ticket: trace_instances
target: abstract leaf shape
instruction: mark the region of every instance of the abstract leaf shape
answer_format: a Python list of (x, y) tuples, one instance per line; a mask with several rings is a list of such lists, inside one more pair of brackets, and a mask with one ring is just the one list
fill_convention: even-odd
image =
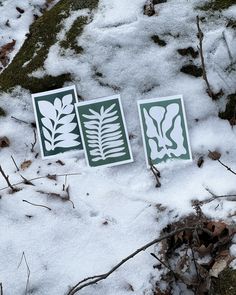
[(88, 140), (89, 152), (92, 157), (92, 161), (95, 162), (109, 158), (113, 158), (120, 157), (126, 154), (125, 149), (125, 143), (122, 136), (121, 124), (116, 122), (119, 117), (116, 110), (114, 110), (116, 104), (112, 104), (111, 106), (106, 109), (102, 106), (98, 112), (90, 108), (89, 110), (90, 114), (83, 114), (84, 118), (89, 119), (83, 123), (86, 130), (86, 136)]
[(57, 115), (54, 105), (47, 101), (40, 101), (38, 102), (39, 108), (39, 109), (42, 115), (47, 118), (52, 119), (54, 122), (55, 120), (57, 116)]
[(148, 138), (148, 143), (151, 151), (150, 156), (152, 160), (161, 159), (167, 156), (170, 158), (174, 156), (178, 157), (188, 152), (184, 146), (184, 135), (183, 130), (181, 124), (180, 107), (178, 103), (171, 103), (167, 107), (159, 106), (155, 106), (151, 107), (149, 111), (144, 108), (144, 115), (146, 126), (146, 134)]
[(53, 151), (56, 147), (65, 148), (74, 147), (81, 144), (78, 139), (79, 135), (72, 132), (76, 129), (77, 124), (73, 122), (75, 115), (73, 112), (74, 111), (74, 107), (72, 103), (73, 98), (71, 94), (64, 96), (61, 101), (59, 98), (55, 98), (53, 104), (47, 101), (39, 101), (39, 109), (43, 117), (41, 120), (43, 126), (42, 129), (43, 135), (45, 139), (45, 147), (47, 151)]

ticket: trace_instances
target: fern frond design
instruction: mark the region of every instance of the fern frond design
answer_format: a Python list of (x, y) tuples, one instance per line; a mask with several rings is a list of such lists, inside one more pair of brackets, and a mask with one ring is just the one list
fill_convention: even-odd
[(63, 96), (62, 100), (56, 97), (53, 104), (48, 101), (39, 101), (38, 105), (41, 113), (43, 117), (41, 120), (43, 126), (42, 131), (44, 138), (45, 147), (47, 151), (54, 151), (56, 147), (66, 148), (78, 146), (80, 143), (78, 140), (79, 135), (74, 133), (73, 132), (77, 125), (76, 123), (72, 123), (75, 117), (74, 111), (74, 107), (72, 102), (73, 98), (71, 94)]
[(117, 113), (117, 110), (113, 110), (117, 104), (113, 104), (105, 110), (103, 105), (99, 112), (89, 109), (90, 115), (83, 114), (84, 119), (85, 118), (89, 120), (83, 123), (86, 129), (86, 136), (88, 141), (89, 151), (93, 162), (95, 162), (109, 158), (115, 158), (120, 157), (126, 154), (125, 149), (125, 143), (122, 137), (123, 137), (121, 128), (121, 124), (115, 122), (119, 117)]

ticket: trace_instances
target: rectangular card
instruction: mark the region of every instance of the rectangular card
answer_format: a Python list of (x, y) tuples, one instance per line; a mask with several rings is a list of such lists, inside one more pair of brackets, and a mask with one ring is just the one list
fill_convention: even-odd
[(185, 112), (182, 95), (177, 95), (175, 96), (143, 100), (138, 101), (138, 106), (145, 152), (146, 161), (148, 166), (162, 163), (170, 159), (192, 160), (192, 156), (190, 146)]
[(133, 159), (131, 150), (125, 121), (122, 107), (120, 99), (120, 95), (115, 95), (109, 97), (101, 98), (76, 104), (76, 111), (80, 128), (81, 136), (87, 161), (90, 167), (105, 166), (113, 166), (133, 162)]
[(78, 102), (75, 86), (70, 86), (54, 90), (38, 93), (32, 95), (33, 104), (35, 115), (42, 157), (44, 159), (52, 157), (62, 153), (74, 150), (79, 150), (83, 149), (79, 128), (75, 112), (75, 108), (74, 104)]

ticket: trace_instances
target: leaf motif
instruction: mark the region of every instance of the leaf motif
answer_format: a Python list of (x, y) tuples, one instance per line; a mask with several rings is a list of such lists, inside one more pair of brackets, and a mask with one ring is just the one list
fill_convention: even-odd
[(45, 146), (47, 151), (51, 151), (52, 149), (52, 145), (47, 141), (45, 141)]
[(77, 124), (73, 122), (74, 118), (75, 118), (75, 114), (73, 113), (74, 107), (72, 103), (73, 98), (71, 94), (70, 95), (66, 95), (60, 100), (59, 98), (55, 98), (53, 104), (47, 101), (39, 101), (39, 108), (42, 115), (44, 116), (41, 121), (43, 125), (42, 130), (45, 142), (45, 147), (47, 151), (51, 151), (58, 147), (67, 148), (77, 146), (81, 144), (78, 140), (79, 135), (72, 132), (76, 129)]
[(163, 159), (166, 155), (170, 158), (174, 156), (179, 157), (187, 152), (184, 146), (184, 141), (183, 132), (181, 124), (181, 116), (179, 115), (180, 107), (178, 103), (170, 103), (166, 108), (161, 106), (154, 106), (150, 108), (149, 113), (144, 107), (144, 115), (146, 126), (146, 134), (149, 139), (148, 140), (149, 146), (151, 150), (150, 156), (152, 160)]
[(89, 110), (90, 114), (83, 114), (82, 116), (88, 120), (84, 122), (85, 131), (88, 142), (89, 152), (93, 162), (96, 162), (101, 160), (105, 161), (106, 159), (111, 157), (115, 158), (120, 157), (126, 154), (125, 149), (125, 142), (122, 138), (121, 124), (116, 121), (120, 118), (117, 114), (117, 110), (114, 111), (116, 104), (112, 104), (112, 105), (105, 109), (105, 107), (101, 106), (99, 113), (90, 108)]
[(73, 97), (72, 94), (67, 94), (69, 95), (65, 95), (62, 99), (62, 103), (64, 108), (65, 107), (68, 106), (72, 104)]
[(48, 130), (44, 127), (42, 128), (44, 137), (50, 142), (52, 141), (52, 137)]
[(63, 110), (63, 114), (71, 114), (72, 113), (74, 108), (73, 105), (67, 105)]
[(67, 124), (71, 122), (72, 122), (75, 117), (75, 114), (71, 114), (66, 116), (65, 116), (59, 119), (58, 124)]
[(47, 129), (52, 130), (53, 128), (53, 126), (51, 120), (48, 118), (42, 118), (42, 123)]
[(55, 109), (59, 112), (61, 112), (62, 107), (62, 103), (60, 99), (58, 98), (57, 97), (54, 101), (54, 105)]
[(75, 123), (68, 123), (70, 124), (63, 125), (56, 129), (55, 134), (60, 133), (67, 133), (67, 134), (74, 130), (76, 128), (77, 124)]
[(56, 147), (68, 148), (78, 146), (80, 143), (78, 141), (66, 139), (67, 140), (61, 141), (55, 144), (55, 148)]
[(41, 114), (46, 118), (53, 119), (51, 120), (55, 121), (57, 115), (56, 113), (56, 109), (55, 111), (54, 105), (47, 101), (39, 101), (38, 103), (39, 109)]

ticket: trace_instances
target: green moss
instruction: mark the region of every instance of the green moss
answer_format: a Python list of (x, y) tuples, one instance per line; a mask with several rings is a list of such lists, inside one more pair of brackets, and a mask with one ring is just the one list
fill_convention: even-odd
[(204, 6), (200, 7), (200, 9), (208, 11), (206, 10), (221, 10), (226, 9), (235, 4), (236, 4), (236, 1), (234, 0), (211, 0), (207, 2)]
[(236, 270), (234, 270), (230, 268), (226, 268), (223, 272), (220, 273), (219, 278), (216, 279), (216, 278), (212, 280), (212, 284), (211, 289), (209, 294), (212, 295), (235, 295), (236, 293)]
[(6, 116), (6, 113), (4, 109), (0, 107), (0, 118), (2, 116)]
[[(27, 40), (24, 43), (20, 50), (11, 63), (0, 75), (0, 90), (4, 91), (8, 91), (12, 88), (18, 85), (30, 90), (32, 92), (42, 91), (63, 86), (64, 82), (71, 80), (69, 72), (57, 77), (47, 76), (40, 78), (29, 77), (28, 75), (38, 69), (43, 67), (44, 62), (47, 57), (50, 47), (57, 42), (57, 34), (61, 31), (63, 20), (69, 17), (71, 11), (82, 9), (94, 9), (97, 5), (99, 0), (62, 0), (50, 10), (46, 12), (31, 25)], [(72, 45), (76, 51), (80, 53), (79, 46), (75, 43), (75, 39), (82, 33), (84, 25), (86, 24), (85, 20), (80, 19), (73, 24), (74, 31), (70, 30), (68, 38), (70, 45)]]
[(65, 48), (66, 49), (70, 48), (74, 50), (77, 54), (79, 54), (83, 52), (83, 48), (77, 44), (77, 37), (82, 34), (83, 28), (87, 23), (88, 19), (87, 17), (78, 17), (73, 24), (69, 31), (67, 32), (65, 40), (61, 41), (60, 43), (61, 47)]

